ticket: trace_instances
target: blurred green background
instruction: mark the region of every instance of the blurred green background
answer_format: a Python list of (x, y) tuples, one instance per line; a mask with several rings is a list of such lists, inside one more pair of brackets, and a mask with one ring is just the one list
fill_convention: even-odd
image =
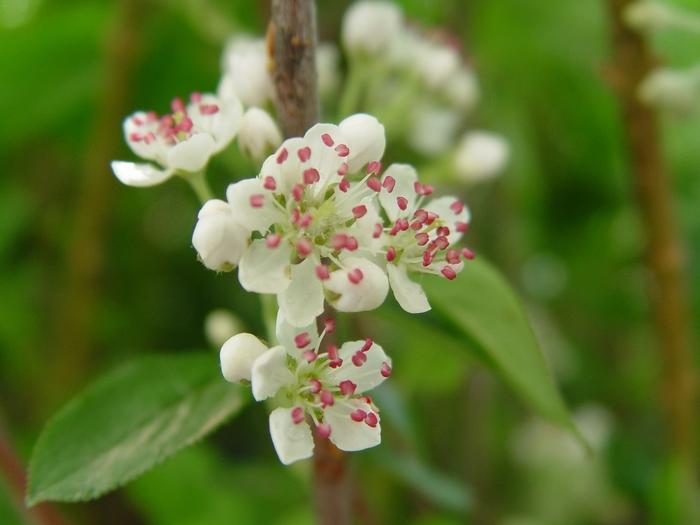
[[(395, 360), (394, 382), (379, 397), (386, 419), (383, 447), (352, 457), (362, 523), (437, 525), (460, 523), (520, 525), (676, 523), (676, 501), (658, 396), (659, 363), (645, 286), (649, 276), (642, 262), (644, 245), (625, 160), (618, 109), (605, 76), (610, 66), (608, 11), (605, 2), (532, 0), (402, 0), (406, 14), (422, 24), (443, 27), (458, 36), (482, 83), (482, 99), (469, 125), (503, 133), (512, 144), (512, 161), (502, 179), (467, 192), (472, 212), (471, 247), (500, 267), (521, 293), (563, 394), (597, 453), (587, 459), (568, 435), (537, 419), (499, 382), (465, 355), (460, 342), (440, 329), (436, 318), (401, 316), (391, 304), (363, 319)], [(266, 1), (222, 0), (98, 1), (0, 0), (0, 329), (0, 426), (25, 461), (45, 420), (94, 377), (140, 353), (158, 351), (217, 351), (206, 342), (202, 324), (213, 308), (231, 309), (251, 332), (263, 334), (257, 297), (242, 291), (232, 276), (203, 270), (189, 242), (199, 203), (181, 180), (143, 191), (120, 186), (107, 169), (110, 158), (133, 158), (122, 141), (120, 120), (136, 108), (165, 109), (173, 96), (217, 87), (223, 41), (234, 32), (264, 33), (269, 9)], [(118, 492), (88, 504), (59, 506), (69, 523), (181, 525), (240, 523), (300, 524), (313, 522), (305, 467), (282, 468), (270, 446), (264, 406), (251, 406), (207, 441), (185, 451)], [(664, 118), (664, 146), (675, 189), (675, 210), (688, 246), (696, 338), (700, 322), (700, 118)], [(700, 38), (673, 32), (656, 37), (654, 46), (669, 64), (683, 68), (700, 60)], [(211, 164), (211, 180), (219, 195), (231, 179), (255, 175), (255, 167), (233, 150)], [(336, 40), (346, 1), (318, 1), (321, 39)], [(26, 524), (18, 513), (0, 479), (0, 525)], [(403, 159), (401, 149), (388, 149), (389, 159)]]

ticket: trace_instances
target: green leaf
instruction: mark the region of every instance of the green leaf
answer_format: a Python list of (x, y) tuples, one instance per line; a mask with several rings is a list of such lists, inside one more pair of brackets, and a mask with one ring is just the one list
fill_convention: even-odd
[(445, 319), (470, 343), (465, 348), (471, 350), (537, 412), (545, 418), (579, 434), (559, 393), (526, 315), (515, 293), (496, 269), (480, 258), (469, 262), (456, 281), (441, 279), (425, 279), (424, 285), (433, 307), (440, 316)]
[(228, 384), (221, 378), (217, 364), (212, 355), (189, 354), (145, 357), (126, 365), (97, 382), (63, 408), (48, 424), (39, 438), (30, 465), (28, 499), (29, 504), (45, 501), (82, 501), (95, 498), (128, 482), (174, 453), (204, 437), (242, 407), (244, 398), (238, 388)]

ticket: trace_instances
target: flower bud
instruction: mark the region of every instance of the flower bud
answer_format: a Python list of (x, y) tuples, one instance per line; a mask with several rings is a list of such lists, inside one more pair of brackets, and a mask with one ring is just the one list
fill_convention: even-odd
[(462, 114), (451, 109), (419, 104), (413, 111), (408, 139), (411, 146), (421, 153), (428, 155), (438, 155), (448, 150), (454, 144), (456, 131), (460, 127)]
[(277, 125), (273, 119), (266, 111), (256, 107), (252, 107), (246, 111), (242, 119), (239, 131), (238, 138), (239, 147), (243, 153), (256, 161), (262, 161), (279, 146), (282, 141), (282, 135)]
[(479, 97), (479, 86), (474, 72), (468, 68), (462, 66), (443, 87), (443, 93), (449, 103), (455, 107), (465, 111), (471, 110), (475, 105)]
[(441, 89), (445, 87), (458, 72), (461, 64), (461, 59), (459, 53), (453, 48), (443, 44), (435, 42), (425, 41), (418, 47), (417, 54), (415, 58), (414, 67), (427, 86), (433, 89)]
[(337, 299), (331, 302), (337, 310), (347, 312), (355, 312), (372, 310), (380, 306), (387, 296), (389, 285), (387, 276), (379, 266), (363, 258), (348, 257), (342, 261), (345, 268), (333, 271), (325, 284), (327, 289), (339, 295)]
[(353, 4), (345, 13), (342, 23), (342, 41), (347, 52), (374, 55), (389, 48), (392, 42), (401, 33), (402, 17), (401, 10), (391, 2), (379, 2), (361, 1)]
[(198, 215), (198, 220), (193, 233), (192, 242), (194, 247), (197, 251), (200, 259), (207, 268), (217, 271), (228, 271), (237, 265), (247, 245), (249, 237), (248, 231), (234, 220), (233, 214), (229, 204), (224, 201), (213, 199), (204, 204)]
[(687, 71), (675, 71), (668, 69), (656, 69), (644, 79), (639, 87), (639, 97), (645, 103), (651, 106), (681, 114), (685, 113), (693, 109), (700, 100), (700, 66)]
[(666, 6), (663, 3), (649, 0), (638, 0), (627, 7), (624, 12), (624, 21), (632, 28), (638, 30), (651, 30), (660, 29), (672, 23), (673, 15), (671, 10)]
[(337, 47), (330, 43), (320, 43), (316, 50), (316, 62), (318, 75), (319, 93), (322, 98), (328, 98), (337, 92), (340, 82), (339, 61), (340, 57)]
[(267, 57), (264, 40), (250, 37), (238, 37), (231, 40), (226, 47), (223, 58), (223, 68), (226, 73), (219, 86), (219, 96), (226, 99), (233, 95), (237, 96), (246, 107), (253, 106), (262, 107), (273, 95), (273, 85), (267, 68)]
[(479, 182), (496, 176), (508, 160), (509, 154), (508, 144), (501, 136), (488, 132), (476, 131), (465, 134), (458, 147), (455, 157), (454, 165), (457, 176), (468, 182)]
[(212, 311), (206, 316), (204, 324), (204, 332), (207, 339), (210, 344), (215, 347), (221, 347), (228, 339), (242, 331), (243, 324), (239, 318), (227, 310), (221, 309), (217, 309)]
[(350, 152), (347, 162), (348, 163), (350, 174), (356, 172), (370, 162), (380, 160), (383, 156), (386, 144), (385, 131), (384, 126), (374, 117), (370, 115), (362, 113), (358, 113), (350, 116), (340, 122), (339, 126), (347, 142)]
[(222, 373), (225, 379), (230, 382), (237, 382), (243, 380), (250, 381), (253, 362), (268, 350), (266, 346), (256, 337), (248, 333), (241, 333), (232, 337), (225, 342), (220, 351), (220, 358)]

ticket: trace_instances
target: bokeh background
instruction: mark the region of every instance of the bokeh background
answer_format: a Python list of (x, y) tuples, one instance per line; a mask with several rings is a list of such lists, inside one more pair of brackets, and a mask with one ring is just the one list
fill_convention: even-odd
[[(438, 180), (443, 187), (465, 192), (472, 211), (471, 247), (497, 265), (520, 292), (561, 389), (596, 454), (587, 458), (569, 435), (536, 418), (512, 393), (465, 352), (461, 341), (438, 329), (434, 318), (399, 315), (392, 304), (362, 319), (394, 357), (395, 373), (380, 402), (388, 420), (383, 447), (352, 457), (361, 522), (442, 525), (457, 523), (527, 525), (677, 523), (677, 500), (659, 403), (659, 360), (645, 287), (649, 277), (643, 262), (644, 245), (626, 161), (619, 112), (609, 80), (611, 54), (606, 2), (531, 0), (404, 0), (399, 2), (414, 21), (454, 33), (480, 79), (482, 98), (469, 124), (503, 133), (512, 145), (511, 163), (500, 180), (462, 191), (457, 180)], [(257, 297), (243, 292), (232, 277), (203, 270), (189, 242), (199, 203), (181, 180), (143, 191), (120, 186), (107, 169), (110, 158), (132, 158), (122, 140), (120, 120), (137, 107), (164, 110), (173, 96), (217, 87), (223, 43), (232, 33), (264, 33), (269, 12), (267, 1), (233, 0), (87, 1), (0, 0), (0, 430), (25, 461), (46, 419), (99, 374), (145, 352), (217, 351), (205, 338), (204, 318), (217, 307), (234, 312), (248, 332), (263, 333)], [(270, 444), (264, 407), (252, 405), (208, 440), (176, 456), (124, 489), (92, 503), (58, 507), (71, 524), (213, 525), (227, 523), (301, 524), (313, 522), (305, 469), (280, 467)], [(700, 118), (692, 114), (663, 118), (664, 149), (674, 185), (674, 209), (689, 251), (695, 334), (700, 341)], [(671, 32), (655, 36), (654, 46), (669, 64), (683, 68), (700, 60), (700, 37)], [(219, 194), (232, 179), (255, 175), (255, 166), (233, 149), (211, 164), (211, 181)], [(318, 1), (321, 39), (336, 41), (346, 1)], [(0, 525), (27, 524), (14, 506), (0, 478)], [(415, 158), (415, 154), (390, 145), (388, 159)]]

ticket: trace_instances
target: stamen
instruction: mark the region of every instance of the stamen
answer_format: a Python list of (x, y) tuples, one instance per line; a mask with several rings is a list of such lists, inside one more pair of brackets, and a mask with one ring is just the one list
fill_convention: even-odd
[(338, 156), (343, 157), (347, 157), (349, 154), (349, 149), (347, 145), (345, 144), (340, 144), (335, 147), (335, 150), (338, 154)]
[(328, 439), (331, 434), (331, 427), (330, 425), (325, 423), (321, 423), (316, 426), (316, 431), (318, 436), (323, 439)]
[(374, 228), (372, 235), (372, 237), (376, 239), (380, 237), (383, 230), (383, 227), (381, 223), (375, 223)]
[(348, 272), (348, 280), (353, 284), (358, 284), (362, 281), (363, 277), (363, 272), (358, 268), (356, 268)]
[(380, 372), (382, 376), (386, 378), (390, 377), (392, 373), (392, 369), (387, 362), (383, 362), (381, 368)]
[(364, 410), (357, 408), (359, 409), (357, 409), (350, 413), (350, 417), (353, 421), (357, 422), (361, 422), (364, 421), (367, 416), (367, 414)]
[(281, 164), (288, 159), (288, 151), (286, 148), (282, 148), (278, 154), (276, 158), (276, 163)]
[(457, 264), (461, 261), (460, 255), (460, 251), (456, 249), (452, 249), (448, 250), (445, 258), (448, 263), (453, 264)]
[(309, 160), (311, 156), (311, 148), (307, 146), (307, 147), (300, 148), (297, 152), (298, 157), (301, 162), (305, 162)]
[(347, 178), (343, 178), (339, 183), (339, 187), (340, 191), (345, 192), (343, 193), (347, 192), (350, 186), (350, 182)]
[(468, 228), (468, 224), (464, 222), (458, 222), (455, 222), (455, 227), (456, 231), (462, 233), (466, 232)]
[(190, 102), (194, 104), (199, 104), (201, 101), (202, 97), (201, 93), (197, 92), (193, 92), (190, 96)]
[(324, 408), (328, 406), (333, 406), (334, 404), (334, 398), (332, 393), (328, 390), (322, 390), (320, 393), (320, 399), (322, 404), (322, 408)]
[(200, 105), (199, 108), (200, 113), (204, 115), (212, 115), (218, 113), (220, 109), (218, 105), (214, 104), (210, 104), (206, 105)]
[(365, 423), (370, 427), (374, 428), (376, 427), (378, 423), (378, 419), (375, 413), (371, 412), (370, 412), (366, 414)]
[(357, 385), (349, 380), (342, 380), (339, 384), (340, 391), (342, 395), (349, 396), (353, 395), (356, 389)]
[(355, 237), (349, 236), (346, 242), (345, 247), (348, 251), (353, 251), (357, 250), (359, 245), (357, 240)]
[(308, 350), (302, 353), (302, 357), (309, 363), (310, 363), (316, 360), (318, 356), (314, 350)]
[(329, 366), (332, 368), (336, 368), (342, 365), (343, 361), (338, 355), (338, 348), (334, 345), (328, 345), (327, 350), (329, 361)]
[(313, 244), (307, 238), (302, 238), (297, 241), (296, 246), (296, 250), (299, 256), (303, 258), (311, 254), (313, 250)]
[(180, 112), (185, 113), (185, 107), (184, 103), (180, 97), (176, 97), (172, 100), (171, 104), (171, 108), (174, 114), (175, 113)]
[(378, 175), (381, 169), (381, 163), (378, 161), (371, 161), (367, 166), (367, 173), (370, 174)]
[(294, 424), (299, 424), (303, 422), (304, 420), (305, 412), (304, 414), (304, 409), (301, 407), (294, 407), (291, 412), (291, 417)]
[(330, 275), (328, 267), (325, 265), (321, 264), (321, 265), (316, 266), (315, 270), (317, 278), (322, 281), (330, 279)]
[(303, 172), (303, 180), (305, 184), (309, 185), (318, 182), (320, 179), (320, 175), (318, 171), (314, 168), (309, 168)]
[(337, 171), (337, 175), (342, 176), (346, 175), (349, 169), (349, 166), (347, 162), (343, 162), (340, 166)]
[(379, 180), (375, 177), (370, 177), (367, 181), (366, 183), (368, 187), (372, 190), (376, 192), (380, 192), (381, 190), (381, 184)]
[(450, 205), (450, 209), (457, 215), (461, 214), (464, 209), (464, 205), (461, 201), (457, 200), (455, 202)]
[(382, 185), (387, 191), (388, 193), (392, 193), (394, 189), (396, 183), (395, 179), (391, 176), (386, 175), (384, 178)]
[(441, 236), (436, 238), (435, 241), (435, 246), (440, 250), (445, 250), (449, 245), (449, 241), (447, 237)]
[(365, 353), (361, 351), (359, 351), (352, 355), (352, 362), (356, 367), (360, 367), (367, 361), (367, 357)]
[(457, 275), (453, 268), (449, 266), (444, 266), (441, 271), (442, 275), (446, 277), (449, 280), (453, 280), (455, 279)]
[(307, 213), (302, 217), (301, 218), (299, 222), (299, 226), (302, 228), (307, 228), (311, 223), (313, 219), (313, 217), (311, 214)]
[(387, 247), (386, 259), (388, 262), (392, 262), (396, 257), (396, 251), (394, 247), (392, 246)]
[(333, 235), (331, 239), (331, 246), (336, 250), (340, 250), (346, 247), (348, 240), (348, 235), (341, 233)]
[(298, 349), (301, 349), (309, 345), (311, 341), (310, 337), (308, 333), (309, 332), (304, 332), (297, 334), (294, 338), (295, 344)]
[(264, 180), (263, 188), (273, 191), (276, 189), (276, 182), (273, 176), (266, 176)]
[(373, 340), (370, 338), (366, 338), (364, 343), (360, 350), (361, 352), (365, 353), (370, 350), (373, 344)]
[(367, 212), (367, 207), (364, 205), (359, 205), (352, 208), (353, 217), (354, 215), (355, 219), (358, 219), (364, 216)]
[(334, 141), (332, 137), (328, 134), (326, 133), (321, 136), (321, 138), (323, 142), (326, 146), (330, 147), (334, 145)]
[(264, 202), (264, 195), (260, 194), (255, 194), (250, 196), (250, 205), (254, 208), (260, 208), (263, 206)]
[(336, 323), (334, 319), (330, 318), (328, 318), (324, 320), (324, 329), (327, 334), (331, 334), (335, 331), (336, 327)]
[(317, 379), (311, 379), (310, 382), (311, 387), (309, 391), (313, 394), (317, 394), (321, 391), (322, 387), (322, 383)]
[(462, 256), (468, 260), (472, 260), (475, 258), (475, 254), (469, 249), (465, 247), (465, 248), (462, 249)]
[(266, 236), (266, 246), (271, 249), (274, 248), (278, 247), (281, 241), (281, 237), (280, 235), (275, 233), (271, 233)]
[(406, 210), (408, 205), (408, 201), (405, 197), (401, 196), (396, 198), (396, 201), (398, 206), (402, 211)]
[(304, 187), (300, 184), (296, 184), (292, 189), (292, 195), (293, 199), (297, 202), (301, 201), (303, 197)]

